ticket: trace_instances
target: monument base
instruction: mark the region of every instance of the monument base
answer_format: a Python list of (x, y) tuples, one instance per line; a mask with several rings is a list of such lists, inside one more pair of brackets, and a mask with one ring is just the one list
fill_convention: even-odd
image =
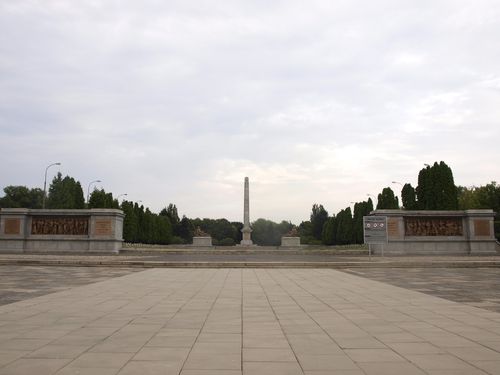
[(300, 237), (289, 237), (285, 236), (281, 238), (281, 247), (300, 247)]
[(193, 242), (192, 246), (195, 247), (212, 247), (212, 238), (209, 236), (205, 236), (201, 237), (193, 237)]

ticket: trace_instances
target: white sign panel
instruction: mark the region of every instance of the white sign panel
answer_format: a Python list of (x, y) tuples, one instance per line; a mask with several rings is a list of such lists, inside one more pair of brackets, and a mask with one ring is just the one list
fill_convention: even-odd
[(388, 243), (387, 229), (387, 217), (383, 216), (363, 216), (364, 236), (364, 244)]

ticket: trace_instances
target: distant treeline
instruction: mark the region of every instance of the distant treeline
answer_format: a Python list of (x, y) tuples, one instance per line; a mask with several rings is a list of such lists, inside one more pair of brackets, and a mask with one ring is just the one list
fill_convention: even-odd
[[(199, 228), (212, 236), (214, 245), (223, 246), (231, 246), (240, 243), (243, 222), (231, 222), (223, 218), (219, 219), (179, 217), (176, 205), (171, 203), (158, 213), (154, 213), (139, 203), (125, 200), (119, 203), (112, 193), (97, 189), (93, 190), (86, 205), (81, 183), (69, 176), (64, 177), (58, 172), (50, 185), (46, 199), (46, 208), (57, 209), (116, 208), (124, 211), (124, 241), (133, 243), (156, 244), (191, 244), (195, 229)], [(493, 209), (497, 214), (495, 225), (496, 237), (500, 239), (500, 186), (493, 182), (483, 186), (475, 187), (455, 186), (451, 169), (444, 162), (436, 163), (419, 171), (418, 184), (415, 188), (409, 183), (403, 185), (401, 193), (402, 206), (390, 187), (385, 187), (377, 198), (377, 209), (461, 210), (470, 209)], [(363, 243), (363, 216), (367, 215), (374, 209), (373, 202), (370, 197), (368, 200), (354, 203), (352, 211), (350, 206), (330, 216), (322, 204), (313, 204), (309, 220), (301, 222), (298, 226), (286, 221), (278, 223), (261, 218), (252, 223), (252, 238), (255, 244), (272, 246), (280, 245), (281, 237), (295, 228), (303, 244), (332, 245), (359, 244)], [(5, 186), (4, 196), (0, 198), (0, 208), (42, 208), (44, 194), (42, 189), (22, 186)]]

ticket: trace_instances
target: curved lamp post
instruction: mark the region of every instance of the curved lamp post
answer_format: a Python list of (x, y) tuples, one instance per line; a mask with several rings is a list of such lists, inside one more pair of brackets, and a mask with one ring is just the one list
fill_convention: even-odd
[(87, 206), (89, 202), (90, 188), (93, 183), (99, 183), (103, 181), (100, 180), (93, 180), (95, 181), (91, 181), (88, 185), (87, 194)]
[(53, 163), (47, 166), (45, 170), (44, 187), (44, 191), (42, 203), (42, 207), (43, 209), (45, 208), (46, 192), (46, 188), (47, 172), (50, 167), (57, 165), (61, 165), (60, 161), (55, 163)]

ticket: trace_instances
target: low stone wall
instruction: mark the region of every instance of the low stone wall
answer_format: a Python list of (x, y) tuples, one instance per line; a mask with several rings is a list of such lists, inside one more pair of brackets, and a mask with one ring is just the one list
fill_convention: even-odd
[(123, 223), (124, 215), (121, 210), (111, 209), (68, 210), (0, 209), (0, 252), (52, 252), (56, 251), (67, 252), (109, 252), (116, 253), (121, 250), (123, 239)]
[(498, 252), (494, 234), (494, 221), (495, 213), (491, 210), (441, 211), (416, 211), (394, 210), (374, 210), (371, 215), (387, 217), (387, 226), (388, 244), (371, 244), (373, 253), (383, 252), (389, 254), (409, 255), (430, 254), (438, 255), (453, 254), (467, 255), (494, 254)]

